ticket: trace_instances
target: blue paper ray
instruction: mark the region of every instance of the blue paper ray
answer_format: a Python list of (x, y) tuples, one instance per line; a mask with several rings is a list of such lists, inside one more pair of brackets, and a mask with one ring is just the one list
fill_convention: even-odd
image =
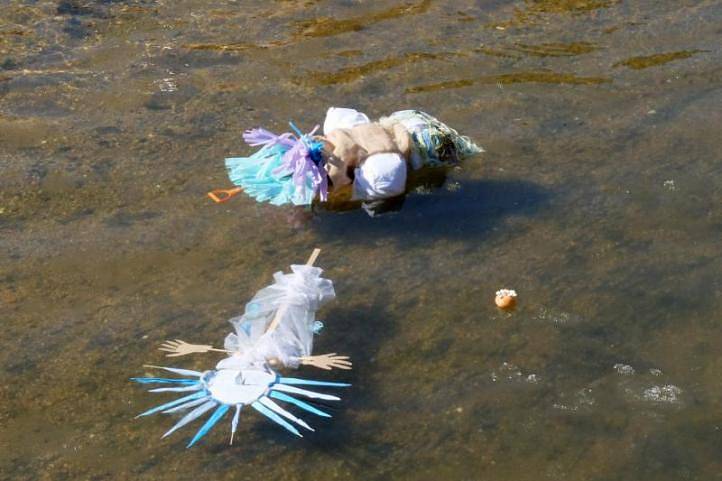
[(193, 384), (199, 381), (195, 379), (168, 378), (142, 377), (140, 378), (130, 378), (130, 380), (138, 383), (145, 384), (157, 383), (162, 384), (172, 383), (185, 384)]
[(206, 422), (199, 430), (194, 437), (187, 446), (187, 449), (191, 447), (199, 440), (209, 432), (212, 428), (225, 414), (228, 410), (230, 406), (225, 404), (221, 404)]
[(196, 383), (196, 384), (183, 387), (158, 388), (151, 389), (147, 392), (179, 392), (196, 391), (201, 389), (204, 387), (200, 383)]
[(149, 410), (136, 416), (135, 418), (149, 415), (178, 405), (183, 403), (203, 397), (207, 396), (207, 392), (203, 391), (201, 392), (195, 393), (175, 400), (156, 407)]
[(352, 385), (348, 383), (319, 381), (295, 378), (284, 377), (280, 377), (278, 380), (279, 383), (290, 385), (310, 385), (319, 386), (342, 387), (348, 387)]
[(277, 423), (292, 433), (300, 437), (303, 437), (297, 429), (289, 423), (284, 420), (274, 412), (267, 408), (262, 404), (256, 401), (250, 405), (259, 412), (273, 421)]
[(273, 390), (283, 391), (288, 393), (297, 394), (307, 397), (332, 401), (338, 401), (341, 399), (336, 396), (319, 393), (314, 392), (292, 386), (281, 384), (275, 384), (271, 386), (272, 391)]
[(145, 365), (145, 367), (160, 369), (175, 373), (180, 375), (200, 377), (203, 373), (196, 371), (184, 369), (168, 367), (160, 366), (149, 365)]
[(325, 412), (320, 410), (313, 406), (305, 402), (292, 397), (285, 394), (281, 392), (275, 391), (271, 391), (270, 397), (293, 404), (302, 409), (322, 417), (332, 417), (331, 415)]
[(165, 438), (180, 428), (193, 421), (217, 405), (216, 401), (210, 400), (197, 407), (182, 418), (169, 430), (161, 437)]
[(208, 398), (201, 398), (199, 399), (190, 401), (184, 404), (179, 405), (173, 408), (162, 411), (163, 414), (167, 414), (188, 409), (194, 407), (208, 401)]
[(237, 404), (234, 416), (232, 420), (231, 427), (231, 433), (230, 444), (232, 444), (235, 433), (236, 432), (239, 420), (239, 417), (242, 406), (241, 404)]
[(307, 429), (311, 431), (316, 431), (308, 425), (305, 421), (295, 416), (289, 412), (267, 397), (264, 396), (259, 399), (259, 402), (281, 416), (286, 418)]

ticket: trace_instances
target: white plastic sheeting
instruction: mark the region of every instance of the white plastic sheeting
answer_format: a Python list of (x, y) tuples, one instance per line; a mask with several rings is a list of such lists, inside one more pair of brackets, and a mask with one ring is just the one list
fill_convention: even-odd
[[(322, 269), (305, 265), (292, 265), (290, 275), (279, 272), (274, 274), (274, 284), (260, 290), (247, 305), (243, 315), (229, 320), (234, 327), (235, 333), (228, 334), (224, 343), (224, 348), (235, 353), (218, 363), (217, 369), (241, 369), (253, 366), (262, 367), (271, 359), (277, 359), (283, 366), (296, 368), (299, 364), (299, 358), (310, 355), (313, 347), (314, 325), (317, 310), (336, 297), (332, 282), (321, 277)], [(268, 327), (279, 309), (283, 314), (275, 330), (268, 332)]]
[(327, 112), (323, 127), (324, 136), (332, 131), (340, 128), (349, 129), (358, 125), (370, 123), (369, 118), (363, 113), (351, 108), (344, 108), (330, 107)]

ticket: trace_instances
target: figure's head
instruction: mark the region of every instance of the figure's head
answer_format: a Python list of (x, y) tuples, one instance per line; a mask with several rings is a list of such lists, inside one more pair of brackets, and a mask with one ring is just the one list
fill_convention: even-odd
[(405, 160), (401, 155), (393, 153), (383, 153), (369, 156), (362, 165), (355, 170), (355, 177), (353, 185), (353, 200), (371, 200), (386, 199), (398, 196), (404, 193), (406, 189), (407, 167)]
[(324, 160), (325, 169), (329, 179), (330, 190), (336, 189), (342, 186), (350, 184), (353, 177), (349, 176), (348, 167), (341, 157), (339, 157), (335, 151), (336, 150), (336, 146), (326, 138), (321, 136), (315, 138), (323, 143), (322, 155)]

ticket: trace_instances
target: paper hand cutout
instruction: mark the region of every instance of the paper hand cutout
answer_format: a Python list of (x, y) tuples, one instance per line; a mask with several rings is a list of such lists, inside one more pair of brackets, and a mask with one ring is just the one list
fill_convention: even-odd
[(214, 348), (210, 345), (190, 344), (178, 339), (171, 341), (165, 341), (158, 350), (168, 352), (171, 354), (166, 354), (167, 357), (176, 357), (196, 353), (205, 353), (210, 351), (227, 352), (231, 352), (224, 349), (218, 349)]
[(352, 364), (348, 356), (340, 356), (335, 353), (330, 353), (321, 355), (300, 357), (300, 363), (303, 365), (309, 365), (326, 370), (330, 370), (333, 368), (348, 370), (352, 369)]

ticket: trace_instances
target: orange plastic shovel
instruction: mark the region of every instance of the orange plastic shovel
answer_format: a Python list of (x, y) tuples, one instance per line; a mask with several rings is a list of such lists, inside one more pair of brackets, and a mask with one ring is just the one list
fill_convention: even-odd
[(214, 202), (218, 203), (222, 203), (226, 202), (243, 190), (239, 187), (229, 189), (218, 189), (211, 191), (207, 194)]

